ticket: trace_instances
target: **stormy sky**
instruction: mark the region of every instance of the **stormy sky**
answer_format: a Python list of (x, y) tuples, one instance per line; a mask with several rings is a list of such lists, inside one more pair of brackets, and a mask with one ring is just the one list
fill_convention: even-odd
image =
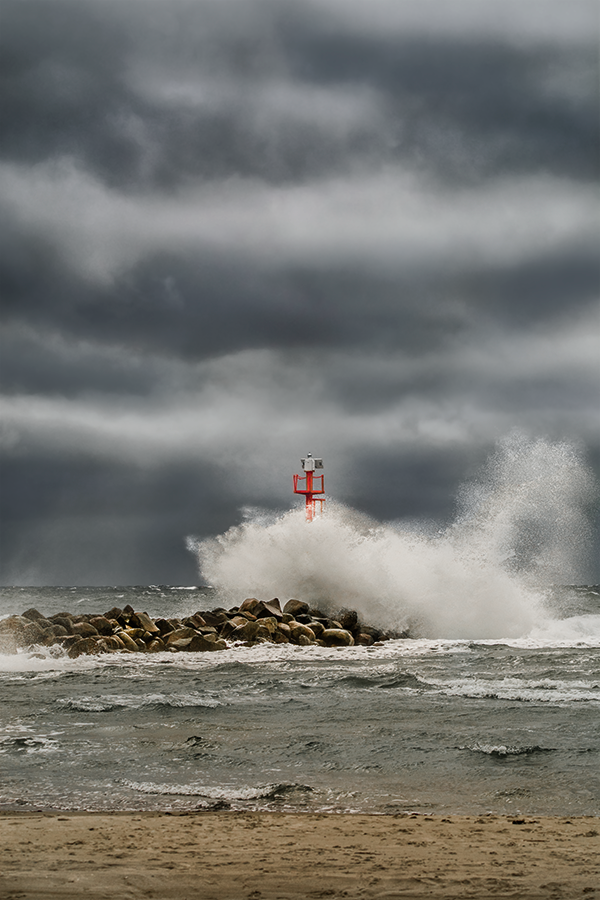
[(460, 483), (472, 477), (500, 439), (517, 430), (531, 437), (573, 441), (596, 469), (600, 461), (598, 258), (598, 4), (592, 0), (155, 0), (1, 0), (0, 221), (2, 417), (2, 584), (196, 583), (198, 575), (184, 538), (217, 534), (240, 521), (244, 506), (283, 511), (294, 504), (290, 480), (307, 450), (325, 458), (327, 493), (381, 520), (451, 521)]

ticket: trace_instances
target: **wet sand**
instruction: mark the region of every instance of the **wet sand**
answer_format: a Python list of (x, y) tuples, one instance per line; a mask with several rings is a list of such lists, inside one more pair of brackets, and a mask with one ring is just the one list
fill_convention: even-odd
[(408, 816), (325, 815), (218, 811), (184, 813), (69, 814), (57, 813), (0, 813), (0, 897), (4, 900), (61, 900), (65, 898), (154, 898), (164, 900), (296, 900), (308, 898), (478, 898), (591, 898), (600, 898), (600, 819), (588, 817)]

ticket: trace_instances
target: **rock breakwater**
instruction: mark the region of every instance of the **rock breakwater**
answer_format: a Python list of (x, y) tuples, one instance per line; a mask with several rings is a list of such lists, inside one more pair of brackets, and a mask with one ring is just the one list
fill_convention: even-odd
[(407, 637), (405, 633), (390, 633), (361, 622), (355, 610), (343, 609), (332, 615), (299, 600), (289, 599), (282, 608), (278, 597), (266, 602), (250, 597), (239, 606), (228, 609), (218, 607), (211, 610), (202, 610), (183, 618), (152, 618), (145, 612), (135, 611), (129, 604), (123, 608), (114, 607), (104, 613), (75, 615), (63, 612), (47, 617), (34, 608), (0, 621), (0, 652), (12, 652), (37, 646), (62, 648), (72, 659), (84, 654), (124, 652), (216, 652), (235, 645), (252, 646), (265, 643), (283, 644), (288, 643), (303, 646), (345, 647), (357, 645), (369, 646), (392, 638)]

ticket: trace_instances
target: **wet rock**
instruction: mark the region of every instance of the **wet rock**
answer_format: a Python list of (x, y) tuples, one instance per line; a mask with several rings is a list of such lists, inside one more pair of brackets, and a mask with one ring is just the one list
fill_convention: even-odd
[(69, 647), (68, 654), (71, 659), (86, 654), (97, 654), (103, 651), (104, 648), (100, 646), (100, 640), (96, 641), (91, 637), (83, 637), (75, 643), (74, 643)]
[(231, 633), (230, 637), (232, 641), (244, 641), (253, 640), (256, 635), (259, 628), (260, 627), (257, 622), (246, 621), (244, 625), (240, 625)]
[(325, 642), (326, 646), (334, 647), (335, 646), (353, 646), (355, 642), (351, 633), (344, 629), (339, 629), (334, 628), (330, 629), (325, 629), (320, 637)]
[(143, 629), (146, 632), (153, 634), (159, 634), (159, 628), (155, 625), (154, 621), (150, 618), (146, 612), (135, 612), (130, 618), (130, 625), (134, 627)]
[(161, 652), (165, 650), (165, 645), (163, 641), (159, 638), (154, 638), (147, 646), (147, 652)]
[(314, 641), (307, 637), (304, 633), (300, 633), (294, 641), (300, 646), (306, 646), (310, 645), (314, 643)]
[(289, 599), (283, 607), (283, 613), (296, 617), (301, 614), (309, 614), (309, 604), (293, 599)]
[(237, 615), (223, 623), (220, 629), (220, 633), (223, 638), (229, 638), (237, 628), (245, 626), (249, 621), (244, 615)]
[(186, 649), (190, 652), (212, 652), (227, 649), (227, 643), (223, 640), (217, 640), (215, 637), (213, 640), (209, 640), (204, 636), (199, 634), (192, 638)]
[(188, 650), (189, 646), (194, 638), (188, 637), (183, 638), (175, 639), (171, 641), (166, 645), (166, 649), (172, 651), (184, 651)]
[(59, 637), (68, 636), (69, 634), (66, 628), (58, 624), (53, 624), (49, 630), (50, 634), (55, 637)]
[(112, 635), (102, 638), (102, 639), (109, 648), (116, 651), (122, 651), (126, 649), (124, 643), (121, 638), (117, 635)]
[(174, 626), (167, 620), (163, 618), (159, 618), (155, 620), (155, 625), (156, 625), (161, 636), (165, 636), (175, 630)]
[(371, 635), (366, 633), (360, 632), (355, 639), (355, 643), (358, 645), (367, 646), (371, 646), (374, 642), (374, 641)]
[[(297, 644), (305, 644), (307, 640), (311, 644), (315, 639), (315, 635), (311, 628), (301, 623), (295, 622), (294, 624), (290, 624), (290, 633), (291, 641)], [(303, 641), (299, 639), (303, 637)]]
[(146, 634), (145, 629), (127, 626), (124, 630), (135, 642), (139, 639), (143, 640)]
[(290, 643), (290, 637), (282, 632), (278, 629), (276, 632), (271, 635), (271, 639), (273, 643), (277, 644)]
[(273, 642), (273, 633), (270, 629), (265, 626), (261, 624), (260, 619), (255, 634), (255, 639), (260, 639), (264, 640), (268, 642)]
[(260, 629), (265, 629), (270, 635), (275, 634), (278, 630), (279, 625), (278, 620), (274, 617), (267, 617), (258, 619), (259, 631), (260, 633)]
[(112, 638), (108, 636), (104, 637), (101, 636), (96, 642), (96, 652), (100, 653), (101, 652), (110, 653), (119, 651), (122, 648), (119, 646), (114, 646), (112, 643)]
[(202, 611), (198, 614), (201, 615), (207, 625), (211, 625), (217, 628), (227, 622), (229, 618), (228, 612), (220, 607), (211, 611)]
[(326, 620), (328, 617), (326, 613), (319, 609), (314, 607), (310, 607), (308, 612), (310, 616), (314, 619), (319, 619)]
[(117, 632), (117, 636), (123, 644), (125, 649), (131, 652), (138, 652), (138, 647), (134, 639), (129, 636), (125, 631)]
[(47, 621), (46, 617), (35, 608), (30, 608), (23, 613), (22, 617), (27, 619), (31, 621), (42, 620)]
[(368, 626), (361, 624), (360, 629), (362, 634), (370, 636), (374, 642), (380, 641), (383, 635), (382, 630), (374, 627)]
[(206, 627), (206, 623), (203, 617), (198, 613), (184, 619), (182, 624), (186, 626), (191, 627), (198, 630), (202, 627)]
[(318, 620), (311, 619), (309, 626), (315, 635), (316, 638), (320, 638), (325, 630), (325, 626)]
[(99, 634), (99, 631), (92, 625), (88, 622), (83, 621), (81, 622), (75, 622), (72, 626), (72, 630), (73, 634), (76, 634), (83, 638), (92, 637)]
[(113, 632), (113, 627), (107, 617), (101, 616), (95, 616), (90, 619), (89, 624), (95, 628), (99, 634), (104, 635), (111, 635)]
[(55, 637), (53, 643), (62, 647), (66, 649), (83, 639), (76, 635), (68, 635), (63, 637), (59, 636)]
[(62, 614), (58, 614), (50, 617), (49, 619), (53, 624), (61, 626), (66, 629), (69, 634), (73, 633), (72, 632), (72, 620), (70, 616)]
[(167, 635), (164, 640), (167, 647), (178, 641), (191, 639), (197, 635), (197, 633), (194, 629), (184, 626), (172, 632)]
[(13, 615), (1, 620), (0, 621), (0, 633), (5, 634), (12, 634), (18, 631), (21, 631), (31, 623), (31, 620), (27, 619), (23, 616)]
[(118, 607), (113, 607), (103, 615), (107, 619), (114, 619), (118, 621), (120, 617), (122, 619), (124, 614), (122, 609)]
[(356, 628), (358, 624), (358, 613), (354, 610), (343, 608), (336, 616), (336, 618), (339, 622), (342, 628), (352, 633)]
[(44, 636), (44, 630), (40, 627), (34, 621), (21, 616), (12, 616), (0, 621), (0, 644), (5, 652), (14, 652), (21, 647), (28, 647), (43, 640)]
[(258, 618), (273, 617), (278, 620), (282, 619), (283, 615), (278, 598), (275, 598), (268, 602), (260, 602), (251, 612)]
[(262, 605), (260, 601), (255, 598), (246, 598), (239, 607), (239, 612), (248, 611), (254, 613), (257, 606)]

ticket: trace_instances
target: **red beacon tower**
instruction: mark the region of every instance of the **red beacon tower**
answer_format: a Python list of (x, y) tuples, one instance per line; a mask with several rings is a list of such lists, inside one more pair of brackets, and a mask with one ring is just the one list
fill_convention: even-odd
[(323, 469), (323, 460), (319, 458), (313, 458), (312, 454), (308, 453), (306, 458), (301, 459), (302, 467), (305, 474), (302, 476), (296, 473), (293, 477), (294, 493), (305, 495), (306, 507), (306, 520), (309, 522), (313, 520), (317, 514), (317, 509), (316, 504), (319, 503), (319, 515), (322, 511), (326, 498), (314, 495), (324, 494), (324, 475), (314, 475), (315, 469)]

